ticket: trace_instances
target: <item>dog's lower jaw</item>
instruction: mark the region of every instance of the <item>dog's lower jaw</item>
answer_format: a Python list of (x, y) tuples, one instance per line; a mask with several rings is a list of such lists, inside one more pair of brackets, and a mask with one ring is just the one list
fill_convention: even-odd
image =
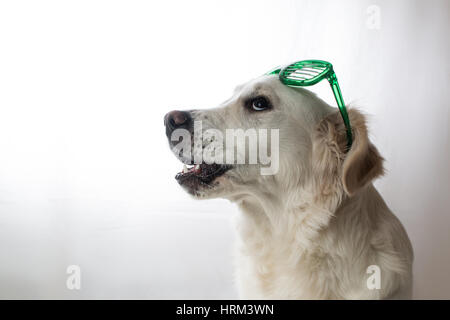
[[(240, 201), (239, 206), (242, 213), (238, 218), (237, 224), (239, 236), (237, 262), (237, 277), (241, 298), (256, 299), (382, 299), (389, 298), (397, 292), (403, 292), (402, 298), (410, 298), (411, 276), (412, 251), (406, 234), (402, 226), (386, 206), (376, 190), (370, 185), (364, 191), (342, 203), (334, 212), (328, 212), (326, 208), (307, 202), (295, 208), (276, 213), (281, 216), (277, 224), (273, 224), (273, 220), (268, 217), (263, 205), (250, 201)], [(381, 288), (372, 290), (368, 288), (367, 281), (370, 276), (367, 272), (370, 265), (377, 265), (381, 271)], [(407, 256), (398, 256), (393, 248), (400, 246), (407, 246), (399, 252), (408, 252)], [(371, 224), (381, 218), (387, 225), (382, 228)], [(378, 210), (373, 213), (374, 206)]]
[(233, 168), (231, 165), (220, 165), (214, 164), (210, 165), (201, 163), (203, 164), (194, 166), (190, 169), (185, 168), (182, 172), (178, 173), (175, 177), (177, 181), (183, 188), (186, 192), (195, 198), (200, 199), (216, 198), (220, 195), (220, 191), (224, 182), (227, 180), (227, 172)]

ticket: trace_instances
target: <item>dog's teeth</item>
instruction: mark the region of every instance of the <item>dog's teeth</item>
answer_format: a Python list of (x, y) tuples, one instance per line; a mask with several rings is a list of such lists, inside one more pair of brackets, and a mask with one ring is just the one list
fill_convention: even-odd
[(188, 172), (188, 169), (186, 165), (183, 165), (183, 171), (181, 172), (186, 173)]

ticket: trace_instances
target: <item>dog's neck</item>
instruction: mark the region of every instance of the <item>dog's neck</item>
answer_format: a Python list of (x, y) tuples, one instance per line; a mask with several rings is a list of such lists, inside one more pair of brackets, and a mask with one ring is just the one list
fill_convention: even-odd
[(331, 222), (337, 223), (338, 215), (342, 216), (349, 212), (365, 212), (365, 210), (355, 210), (355, 206), (360, 207), (365, 205), (364, 199), (367, 194), (374, 191), (373, 185), (369, 185), (363, 190), (350, 198), (342, 194), (338, 194), (318, 200), (311, 191), (310, 193), (306, 188), (297, 195), (275, 201), (266, 197), (246, 196), (236, 201), (242, 213), (241, 222), (237, 225), (242, 237), (251, 234), (255, 234), (264, 233), (265, 237), (269, 235), (275, 239), (282, 239), (303, 248), (311, 248), (311, 245), (320, 233), (328, 227)]

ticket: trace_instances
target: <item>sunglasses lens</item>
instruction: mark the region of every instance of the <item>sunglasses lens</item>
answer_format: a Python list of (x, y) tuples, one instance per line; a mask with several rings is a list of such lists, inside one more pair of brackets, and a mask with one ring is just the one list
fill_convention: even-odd
[(295, 86), (305, 86), (312, 85), (318, 82), (324, 78), (328, 73), (332, 66), (329, 63), (317, 61), (300, 61), (292, 64), (288, 66), (281, 70), (280, 75), (281, 81), (288, 85)]

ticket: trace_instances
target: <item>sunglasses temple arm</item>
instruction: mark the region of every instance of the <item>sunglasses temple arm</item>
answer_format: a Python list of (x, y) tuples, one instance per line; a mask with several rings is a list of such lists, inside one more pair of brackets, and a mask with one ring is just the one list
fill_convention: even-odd
[(270, 71), (265, 73), (265, 75), (269, 75), (278, 74), (280, 73), (281, 69), (282, 68), (278, 67)]
[(351, 127), (347, 111), (344, 102), (335, 73), (333, 71), (327, 79), (329, 82), (333, 92), (346, 128), (347, 138), (347, 147), (349, 151), (352, 144), (352, 140), (353, 140)]

